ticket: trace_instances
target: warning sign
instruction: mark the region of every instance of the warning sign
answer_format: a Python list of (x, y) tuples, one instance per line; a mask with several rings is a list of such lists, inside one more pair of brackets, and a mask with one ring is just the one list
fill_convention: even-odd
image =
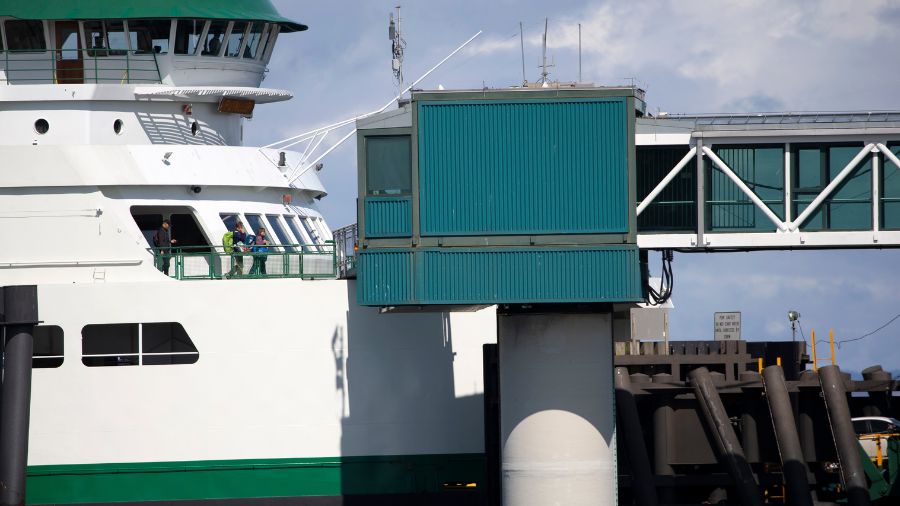
[(714, 339), (718, 341), (729, 340), (741, 340), (741, 312), (716, 312), (714, 315)]

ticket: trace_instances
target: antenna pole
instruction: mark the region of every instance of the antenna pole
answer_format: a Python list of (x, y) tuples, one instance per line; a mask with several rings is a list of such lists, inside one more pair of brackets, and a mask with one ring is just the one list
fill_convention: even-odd
[(524, 46), (523, 25), (521, 21), (519, 22), (520, 28), (520, 39), (521, 51), (522, 73), (522, 79), (523, 87), (527, 82), (525, 70), (525, 59)]
[(548, 18), (545, 18), (545, 30), (543, 34), (542, 43), (542, 64), (541, 83), (547, 83), (548, 72), (547, 71), (547, 61), (546, 56), (547, 42)]
[(579, 54), (579, 74), (578, 80), (580, 84), (582, 81), (582, 29), (581, 31), (582, 26), (580, 22), (578, 25), (579, 50), (578, 48)]

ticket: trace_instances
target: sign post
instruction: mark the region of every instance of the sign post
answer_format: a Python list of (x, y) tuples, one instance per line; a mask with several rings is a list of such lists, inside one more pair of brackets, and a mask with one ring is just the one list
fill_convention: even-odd
[(741, 340), (741, 312), (716, 312), (714, 315), (714, 340), (719, 341)]

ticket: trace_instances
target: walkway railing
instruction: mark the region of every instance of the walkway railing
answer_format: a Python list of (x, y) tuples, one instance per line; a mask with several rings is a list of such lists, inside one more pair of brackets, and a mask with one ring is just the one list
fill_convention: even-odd
[(338, 272), (334, 241), (328, 241), (313, 248), (308, 245), (295, 244), (287, 245), (268, 245), (268, 251), (226, 251), (222, 246), (200, 246), (169, 248), (150, 248), (156, 267), (171, 277), (180, 280), (213, 279), (244, 279), (249, 278), (260, 279), (279, 278), (334, 279)]
[(162, 82), (157, 56), (154, 52), (139, 52), (111, 49), (38, 49), (34, 50), (9, 50), (3, 52), (3, 75), (0, 81), (9, 84), (79, 84), (84, 83), (99, 84), (103, 83), (116, 84), (146, 83), (154, 84)]

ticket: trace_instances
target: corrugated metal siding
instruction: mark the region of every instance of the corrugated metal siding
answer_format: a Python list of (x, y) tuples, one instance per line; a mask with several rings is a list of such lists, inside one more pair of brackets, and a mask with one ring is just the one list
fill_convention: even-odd
[(420, 224), (422, 236), (451, 235), (544, 234), (575, 233), (627, 233), (629, 215), (628, 166), (627, 112), (625, 98), (611, 99), (563, 99), (541, 101), (420, 102), (418, 106)]
[(366, 197), (365, 202), (365, 231), (366, 237), (376, 238), (397, 237), (411, 237), (411, 222), (412, 218), (411, 203), (411, 197), (398, 197), (380, 198)]
[[(359, 299), (362, 305), (534, 303), (595, 302), (628, 302), (642, 300), (643, 296), (637, 247), (614, 246), (585, 249), (471, 249), (465, 248), (420, 250), (415, 252), (414, 266), (407, 257), (400, 260), (397, 252), (366, 252), (361, 256), (360, 279), (366, 285), (361, 285)], [(410, 296), (413, 284), (416, 293)], [(374, 260), (383, 254), (383, 259)]]
[(376, 306), (413, 304), (415, 295), (413, 274), (414, 258), (414, 253), (410, 251), (387, 251), (370, 252), (364, 251), (359, 252), (357, 295), (360, 304)]

